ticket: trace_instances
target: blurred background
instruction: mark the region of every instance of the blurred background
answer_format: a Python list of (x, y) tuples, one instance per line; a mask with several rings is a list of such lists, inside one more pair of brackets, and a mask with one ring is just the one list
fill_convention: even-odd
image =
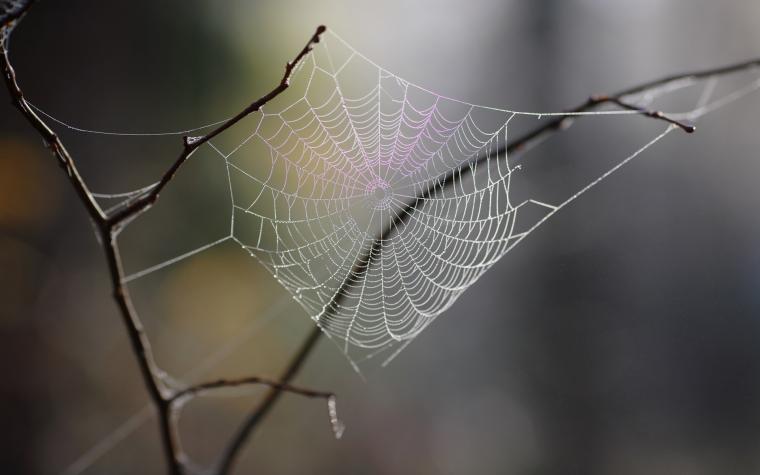
[[(346, 434), (337, 442), (331, 433), (323, 402), (286, 395), (250, 441), (236, 473), (295, 474), (749, 474), (760, 472), (760, 252), (758, 133), (760, 98), (751, 96), (701, 120), (697, 134), (675, 133), (551, 220), (495, 266), (389, 366), (358, 376), (335, 345), (323, 340), (296, 381), (301, 385), (337, 392)], [(39, 1), (15, 33), (10, 47), (20, 82), (31, 101), (60, 119), (84, 128), (136, 132), (185, 129), (229, 116), (278, 82), (283, 66), (323, 22), (373, 60), (406, 79), (468, 102), (535, 111), (557, 111), (577, 104), (593, 93), (610, 92), (666, 74), (734, 62), (760, 55), (760, 4), (751, 0), (541, 1), (243, 1)], [(0, 109), (0, 465), (2, 473), (160, 474), (164, 467), (154, 418), (145, 417), (146, 394), (110, 293), (104, 258), (83, 208), (38, 138), (5, 99)], [(134, 283), (134, 297), (161, 365), (177, 378), (197, 379), (248, 374), (276, 376), (312, 325), (308, 318), (262, 267), (234, 246), (219, 246)], [(134, 272), (224, 236), (229, 222), (224, 173), (213, 160), (192, 160), (154, 209), (122, 235), (126, 272)], [(179, 152), (179, 138), (117, 138), (81, 134), (57, 128), (95, 192), (120, 192), (152, 183)], [(185, 408), (180, 426), (185, 447), (197, 463), (208, 466), (263, 390), (197, 399)], [(620, 160), (652, 136), (652, 128), (592, 119), (531, 154), (547, 163), (558, 157), (582, 171), (592, 138), (596, 154)], [(127, 422), (136, 428), (86, 464), (80, 457)]]

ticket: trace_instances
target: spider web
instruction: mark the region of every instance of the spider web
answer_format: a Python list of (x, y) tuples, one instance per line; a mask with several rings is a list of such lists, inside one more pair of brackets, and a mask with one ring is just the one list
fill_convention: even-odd
[[(230, 145), (216, 139), (206, 146), (225, 163), (230, 203), (230, 226), (226, 236), (126, 276), (125, 282), (135, 281), (227, 241), (236, 243), (263, 265), (348, 357), (355, 366), (380, 354), (387, 363), (499, 260), (549, 218), (668, 135), (675, 127), (660, 127), (638, 147), (615, 159), (612, 165), (558, 199), (537, 197), (531, 184), (529, 163), (517, 163), (503, 151), (511, 135), (544, 117), (578, 115), (629, 116), (637, 112), (613, 110), (568, 114), (564, 112), (537, 113), (479, 106), (441, 95), (398, 77), (362, 55), (329, 29), (324, 38), (295, 70), (289, 91), (236, 127), (246, 131)], [(760, 89), (756, 70), (739, 80), (720, 90), (717, 78), (678, 80), (624, 99), (644, 107), (684, 91), (693, 91), (687, 112), (667, 114), (675, 119), (692, 121)], [(73, 463), (65, 473), (79, 474), (144, 422), (150, 414), (144, 409)], [(202, 134), (225, 119), (191, 129), (161, 132), (115, 132), (76, 127), (32, 106), (51, 121), (79, 133), (140, 137)], [(123, 193), (94, 193), (111, 214), (147, 194), (156, 183)], [(204, 360), (195, 373), (203, 373), (250, 336), (247, 329), (240, 337)], [(188, 374), (182, 379), (195, 379), (198, 374)]]
[[(546, 116), (568, 116), (564, 112), (535, 113), (480, 106), (443, 96), (403, 79), (366, 58), (331, 30), (295, 70), (289, 91), (242, 124), (247, 132), (229, 146), (210, 141), (207, 146), (225, 162), (231, 207), (229, 233), (218, 240), (125, 277), (128, 283), (224, 242), (234, 241), (265, 267), (355, 365), (382, 353), (388, 362), (450, 306), (494, 264), (554, 214), (669, 134), (675, 126), (660, 127), (652, 138), (561, 199), (544, 199), (532, 195), (528, 173), (503, 152), (513, 129)], [(760, 81), (754, 76), (751, 81), (716, 99), (716, 80), (683, 79), (626, 99), (642, 106), (678, 91), (697, 88), (698, 95), (689, 112), (669, 116), (694, 121), (702, 115), (759, 89)], [(151, 190), (152, 185), (124, 194), (95, 194), (100, 199), (115, 202), (108, 212), (122, 208)], [(73, 127), (37, 109), (51, 119), (77, 131), (96, 134), (141, 135), (196, 134), (223, 121), (190, 130), (145, 134), (96, 131)], [(604, 110), (573, 115), (618, 116), (638, 114), (627, 110)]]

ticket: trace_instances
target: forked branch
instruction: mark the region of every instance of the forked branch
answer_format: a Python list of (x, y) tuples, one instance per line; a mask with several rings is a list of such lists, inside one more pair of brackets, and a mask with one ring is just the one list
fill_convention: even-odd
[(303, 388), (278, 381), (261, 377), (252, 376), (233, 379), (222, 379), (196, 384), (175, 392), (171, 398), (172, 402), (201, 394), (217, 389), (228, 388), (234, 388), (243, 386), (262, 385), (282, 391), (300, 395), (310, 398), (317, 398), (328, 399), (335, 396), (333, 393)]
[(290, 79), (295, 68), (320, 40), (321, 35), (326, 31), (325, 25), (320, 25), (304, 47), (293, 60), (286, 63), (284, 73), (278, 85), (265, 95), (254, 101), (240, 112), (205, 135), (200, 137), (183, 137), (183, 149), (177, 158), (161, 178), (155, 187), (146, 195), (112, 216), (108, 218), (109, 226), (116, 226), (125, 221), (133, 218), (151, 207), (157, 200), (161, 192), (174, 177), (180, 168), (195, 151), (210, 140), (232, 127), (250, 114), (260, 110), (266, 104), (286, 90), (290, 84)]
[[(263, 378), (251, 377), (234, 380), (220, 380), (203, 383), (177, 391), (165, 382), (163, 372), (156, 363), (141, 321), (133, 306), (129, 292), (124, 282), (124, 276), (117, 238), (120, 229), (155, 203), (161, 192), (173, 179), (183, 164), (199, 147), (236, 124), (245, 117), (261, 108), (288, 88), (290, 78), (295, 68), (320, 40), (326, 28), (321, 25), (293, 60), (286, 63), (284, 74), (278, 85), (268, 93), (251, 103), (239, 113), (204, 136), (196, 138), (184, 137), (183, 150), (157, 183), (147, 194), (112, 216), (108, 216), (97, 202), (79, 171), (73, 158), (60, 139), (39, 116), (26, 100), (19, 84), (9, 56), (8, 41), (13, 30), (32, 5), (32, 0), (16, 0), (2, 4), (0, 8), (0, 66), (5, 84), (14, 105), (39, 134), (65, 171), (72, 186), (95, 224), (104, 252), (110, 275), (114, 297), (124, 324), (144, 382), (158, 415), (160, 433), (168, 470), (171, 475), (183, 475), (186, 471), (186, 457), (181, 448), (175, 418), (177, 402), (202, 393), (227, 387), (255, 384), (263, 384), (276, 389), (279, 393), (285, 391), (309, 397), (320, 397), (328, 400), (331, 423), (337, 428), (337, 418), (334, 413), (334, 396), (330, 393), (321, 392), (294, 387), (283, 381), (274, 381)], [(237, 439), (232, 444), (242, 444)]]

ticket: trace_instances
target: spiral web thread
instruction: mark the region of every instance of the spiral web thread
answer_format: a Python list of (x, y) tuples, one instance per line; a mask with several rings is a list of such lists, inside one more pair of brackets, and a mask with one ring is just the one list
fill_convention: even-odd
[[(507, 159), (496, 160), (495, 151), (505, 143), (514, 112), (475, 106), (435, 94), (407, 82), (370, 62), (333, 36), (308, 59), (297, 79), (305, 81), (302, 97), (277, 113), (262, 113), (250, 138), (257, 142), (249, 147), (246, 143), (226, 153), (214, 148), (227, 163), (234, 211), (231, 237), (264, 265), (326, 333), (339, 341), (350, 359), (366, 358), (414, 338), (505, 253), (530, 232), (536, 222), (521, 219), (522, 209), (536, 207), (546, 216), (558, 207), (530, 199), (516, 204), (509, 198), (513, 171)], [(454, 185), (424, 201), (404, 226), (397, 226), (368, 257), (365, 273), (352, 276), (351, 269), (371, 247), (377, 235), (396, 218), (398, 213), (436, 178), (482, 154), (495, 154), (479, 166), (472, 165), (473, 180), (456, 180)], [(255, 172), (248, 158), (269, 156), (271, 165), (265, 177)], [(328, 305), (343, 286), (343, 297), (339, 305)]]
[[(551, 216), (674, 130), (672, 125), (660, 130), (652, 139), (562, 201), (552, 202), (513, 192), (526, 173), (498, 151), (506, 144), (513, 124), (521, 119), (568, 115), (562, 112), (536, 113), (479, 106), (440, 95), (400, 78), (363, 56), (331, 31), (295, 71), (290, 90), (244, 124), (251, 132), (227, 150), (217, 143), (207, 144), (225, 163), (232, 207), (229, 233), (216, 241), (125, 277), (131, 282), (226, 241), (234, 241), (262, 264), (355, 364), (384, 352), (387, 362), (452, 304), (495, 263)], [(760, 81), (754, 76), (749, 83), (715, 99), (716, 80), (680, 80), (626, 99), (644, 107), (661, 96), (695, 86), (701, 91), (692, 111), (669, 116), (692, 120), (760, 88)], [(52, 120), (79, 132), (119, 135), (155, 135), (194, 134), (223, 121), (190, 130), (156, 133), (104, 132), (73, 127), (37, 109)], [(124, 194), (96, 194), (97, 198), (114, 202), (111, 213), (152, 190), (152, 185)], [(452, 182), (421, 199), (417, 197), (448, 173), (453, 175)], [(631, 115), (636, 111), (602, 110), (574, 115)], [(376, 247), (373, 243), (383, 229), (395, 222)], [(333, 301), (340, 288), (343, 295), (337, 304)], [(353, 272), (358, 261), (363, 271)]]

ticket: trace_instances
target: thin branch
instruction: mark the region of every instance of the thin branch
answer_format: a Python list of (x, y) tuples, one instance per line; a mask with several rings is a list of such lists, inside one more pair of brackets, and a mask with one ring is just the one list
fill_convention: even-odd
[(677, 126), (687, 133), (692, 133), (696, 130), (696, 126), (672, 118), (660, 111), (646, 109), (627, 102), (619, 97), (611, 97), (602, 95), (600, 96), (592, 96), (593, 101), (599, 104), (606, 102), (614, 104), (624, 109), (634, 111), (648, 117), (664, 121)]
[(105, 215), (82, 178), (71, 156), (57, 135), (52, 131), (27, 102), (19, 85), (9, 57), (8, 40), (13, 29), (32, 5), (32, 1), (19, 2), (15, 7), (1, 16), (3, 21), (0, 25), (0, 65), (6, 87), (11, 97), (13, 104), (41, 136), (46, 146), (55, 156), (65, 171), (71, 184), (93, 220), (98, 221), (104, 219)]
[[(273, 386), (264, 398), (241, 425), (233, 436), (229, 444), (225, 448), (218, 464), (217, 475), (229, 475), (232, 470), (241, 450), (257, 426), (272, 409), (281, 396), (282, 391)], [(322, 333), (321, 327), (315, 325), (302, 343), (297, 354), (293, 358), (279, 378), (280, 384), (288, 384), (297, 374), (315, 347)]]
[[(170, 399), (171, 411), (176, 411), (181, 402), (214, 390), (225, 389), (254, 385), (264, 385), (270, 387), (270, 392), (265, 400), (274, 395), (276, 399), (283, 393), (287, 392), (309, 398), (324, 399), (327, 403), (329, 422), (336, 438), (340, 438), (344, 429), (342, 422), (338, 419), (336, 407), (336, 397), (334, 393), (295, 386), (287, 383), (292, 376), (278, 380), (252, 376), (235, 379), (220, 379), (193, 385), (177, 392)], [(240, 445), (250, 436), (249, 432), (240, 441)], [(305, 358), (305, 354), (300, 358), (302, 362)], [(254, 415), (259, 411), (254, 411)]]
[(34, 1), (20, 0), (0, 11), (0, 64), (5, 84), (14, 105), (41, 136), (48, 147), (66, 172), (70, 182), (95, 224), (105, 255), (113, 288), (113, 295), (123, 321), (145, 385), (158, 414), (160, 433), (169, 475), (183, 475), (187, 458), (180, 447), (173, 407), (179, 397), (189, 397), (199, 392), (227, 386), (258, 383), (277, 388), (278, 394), (282, 391), (288, 391), (311, 397), (327, 397), (333, 423), (334, 403), (332, 394), (299, 389), (282, 382), (273, 382), (259, 378), (248, 378), (244, 380), (220, 381), (203, 384), (177, 392), (170, 390), (164, 382), (164, 373), (155, 362), (150, 343), (143, 329), (143, 325), (133, 306), (128, 288), (124, 283), (124, 274), (117, 239), (118, 232), (123, 225), (136, 217), (155, 203), (164, 187), (171, 181), (190, 155), (202, 145), (231, 127), (251, 113), (256, 111), (288, 88), (290, 78), (294, 69), (320, 39), (326, 27), (320, 26), (294, 60), (287, 63), (283, 77), (276, 88), (247, 106), (244, 110), (203, 137), (193, 140), (185, 136), (183, 150), (175, 161), (162, 176), (158, 184), (145, 196), (113, 216), (107, 216), (98, 203), (78, 170), (76, 163), (59, 138), (37, 114), (27, 102), (19, 85), (9, 57), (8, 42), (12, 30), (28, 11)]
[(310, 398), (317, 398), (328, 399), (336, 396), (333, 393), (294, 386), (283, 382), (283, 381), (253, 376), (234, 379), (222, 379), (196, 384), (176, 392), (170, 399), (172, 402), (203, 394), (212, 390), (254, 385), (262, 385), (276, 389), (281, 392), (288, 392)]
[(109, 224), (115, 226), (133, 217), (150, 208), (157, 200), (161, 192), (174, 177), (179, 169), (196, 150), (207, 142), (230, 128), (249, 115), (255, 112), (286, 90), (290, 84), (290, 79), (295, 68), (320, 40), (321, 35), (326, 31), (325, 25), (320, 25), (304, 47), (293, 60), (286, 63), (284, 73), (278, 85), (268, 93), (253, 102), (236, 115), (223, 123), (207, 134), (201, 137), (183, 137), (184, 146), (182, 152), (170, 167), (163, 175), (157, 185), (147, 194), (119, 212), (108, 218)]
[(150, 344), (143, 330), (143, 326), (132, 305), (127, 288), (122, 284), (123, 272), (115, 234), (105, 215), (93, 196), (79, 172), (75, 162), (59, 138), (42, 120), (27, 103), (15, 76), (15, 72), (11, 64), (7, 47), (10, 31), (25, 14), (33, 2), (28, 2), (12, 22), (2, 25), (4, 38), (0, 46), (2, 53), (0, 60), (6, 85), (14, 104), (37, 131), (65, 170), (70, 182), (96, 225), (106, 258), (113, 288), (113, 295), (118, 307), (143, 379), (150, 396), (159, 413), (159, 426), (162, 442), (167, 460), (168, 471), (172, 475), (180, 475), (182, 470), (178, 460), (177, 448), (168, 417), (167, 391), (162, 381), (162, 374), (154, 360)]
[(169, 415), (171, 393), (164, 383), (163, 376), (164, 374), (155, 361), (150, 342), (144, 331), (143, 325), (132, 303), (128, 289), (123, 283), (123, 272), (116, 234), (105, 222), (99, 223), (99, 229), (113, 288), (113, 295), (118, 307), (145, 384), (151, 399), (158, 412), (159, 426), (161, 438), (167, 460), (168, 470), (171, 475), (179, 475), (183, 473), (181, 462), (181, 454), (174, 430)]

